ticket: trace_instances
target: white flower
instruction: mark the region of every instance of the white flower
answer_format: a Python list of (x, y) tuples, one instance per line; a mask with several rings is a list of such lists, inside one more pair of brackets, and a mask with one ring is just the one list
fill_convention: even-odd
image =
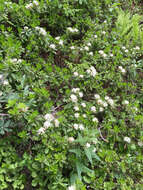
[(60, 36), (58, 36), (54, 39), (59, 40), (60, 38)]
[(40, 3), (35, 0), (33, 2), (34, 5), (38, 6), (39, 4)]
[(79, 107), (78, 106), (74, 106), (74, 110), (77, 111), (79, 111)]
[(73, 50), (76, 48), (73, 46), (71, 46), (70, 49)]
[(111, 52), (110, 56), (113, 57), (114, 56)]
[(53, 120), (54, 120), (54, 116), (53, 115), (48, 113), (48, 115), (47, 113), (44, 117), (44, 119), (50, 122)]
[(78, 73), (78, 72), (75, 72), (73, 73), (76, 78), (79, 74)]
[(50, 46), (48, 46), (52, 49), (55, 49), (56, 48), (55, 44), (50, 44)]
[(143, 142), (139, 141), (141, 142), (138, 142), (138, 144), (140, 147), (143, 146)]
[(72, 186), (70, 186), (69, 185), (68, 190), (76, 190), (76, 188), (73, 184)]
[(93, 150), (94, 154), (97, 150), (95, 147)]
[(97, 51), (99, 52), (99, 54), (103, 55), (104, 53), (104, 51), (102, 50)]
[(91, 77), (92, 75), (94, 78), (97, 73), (95, 68), (93, 67), (90, 68), (91, 72), (90, 70)]
[(124, 100), (123, 103), (124, 105), (128, 105), (129, 103), (129, 101), (128, 100)]
[(105, 100), (109, 100), (111, 98), (109, 96), (105, 96)]
[(8, 85), (8, 83), (9, 85), (8, 80), (4, 80), (3, 83), (3, 85)]
[(45, 129), (46, 128), (42, 127), (37, 131), (38, 134), (42, 134), (45, 133)]
[(86, 46), (83, 48), (87, 51), (89, 51), (89, 48), (90, 47)]
[(113, 106), (114, 106), (114, 102), (111, 98), (107, 100), (110, 105)]
[(88, 143), (86, 143), (86, 147), (89, 148), (91, 145)]
[(86, 114), (83, 114), (83, 117), (86, 118), (87, 117)]
[(109, 105), (105, 102), (103, 102), (103, 107), (107, 107)]
[(2, 73), (1, 75), (0, 73), (0, 79), (4, 78), (3, 77)]
[(72, 102), (76, 102), (75, 103), (77, 102), (77, 98), (73, 93), (70, 97)]
[(56, 119), (54, 120), (55, 126), (55, 127), (59, 127), (59, 123), (58, 119)]
[(28, 27), (26, 26), (25, 25), (24, 30), (28, 30)]
[(94, 35), (94, 38), (97, 38), (97, 35)]
[(88, 44), (87, 42), (87, 46), (91, 46), (91, 45), (90, 41)]
[(71, 32), (73, 32), (73, 29), (70, 27), (68, 27), (67, 30)]
[(96, 107), (94, 106), (92, 106), (91, 109), (92, 112), (96, 112)]
[(138, 108), (137, 107), (133, 107), (134, 111), (137, 112), (138, 110)]
[(95, 117), (91, 120), (94, 122), (98, 123), (98, 119)]
[(140, 47), (138, 46), (135, 47), (136, 50), (140, 50)]
[(51, 126), (51, 122), (49, 121), (45, 121), (44, 124), (44, 128), (46, 129), (50, 127)]
[(60, 40), (59, 43), (59, 45), (63, 45), (63, 40)]
[(103, 32), (101, 33), (105, 35), (107, 33), (105, 31), (101, 31)]
[(78, 130), (79, 126), (79, 125), (75, 123), (74, 126), (73, 124), (74, 129)]
[(79, 113), (75, 113), (74, 115), (77, 119), (79, 117)]
[(100, 112), (103, 112), (104, 110), (103, 106), (102, 108), (101, 106), (99, 109)]
[(78, 28), (77, 30), (75, 27), (74, 32), (78, 32)]
[(33, 6), (33, 4), (31, 3), (28, 4), (24, 7), (27, 9), (31, 9)]
[(89, 52), (89, 55), (93, 56), (93, 52)]
[(125, 52), (128, 53), (129, 52), (126, 48)]
[(81, 104), (82, 107), (86, 107), (86, 105), (83, 101)]
[(73, 87), (72, 92), (76, 93), (79, 92), (80, 89), (78, 88), (74, 88)]
[(85, 76), (83, 75), (79, 75), (80, 78), (83, 78)]
[(107, 54), (104, 53), (103, 56), (104, 58), (107, 57)]
[(89, 68), (86, 72), (89, 74), (90, 74), (91, 70)]
[(46, 33), (45, 29), (41, 28), (40, 31), (40, 33), (44, 36), (48, 35), (47, 34), (47, 31)]
[(81, 92), (79, 92), (79, 96), (82, 97), (83, 97), (83, 93)]
[(124, 141), (128, 143), (132, 142), (130, 141), (132, 140), (128, 137), (124, 137)]
[(103, 105), (103, 101), (100, 99), (98, 99), (97, 102), (97, 104)]
[(100, 95), (96, 94), (94, 95), (95, 99), (100, 99)]
[(121, 48), (125, 50), (127, 48), (124, 46)]
[(71, 144), (75, 139), (73, 137), (69, 137), (68, 140)]
[(127, 71), (121, 66), (120, 66), (118, 67), (121, 72), (124, 73)]
[(127, 71), (124, 69), (123, 68), (121, 72), (124, 73)]
[(79, 128), (80, 130), (84, 130), (84, 128), (83, 124), (79, 124)]

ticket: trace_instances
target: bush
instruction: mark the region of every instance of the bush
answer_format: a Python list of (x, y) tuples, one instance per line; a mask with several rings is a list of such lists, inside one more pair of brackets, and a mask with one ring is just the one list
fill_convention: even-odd
[(0, 37), (0, 53), (1, 57), (0, 70), (0, 118), (1, 152), (0, 189), (11, 189), (70, 190), (77, 189), (82, 190), (89, 189), (120, 190), (142, 189), (143, 177), (142, 166), (143, 158), (142, 153), (143, 139), (142, 126), (143, 122), (142, 109), (142, 53), (143, 45), (142, 16), (133, 13), (129, 13), (122, 10), (123, 2), (108, 0), (101, 1), (87, 0), (66, 0), (32, 1), (7, 1), (1, 0), (0, 7), (1, 16)]

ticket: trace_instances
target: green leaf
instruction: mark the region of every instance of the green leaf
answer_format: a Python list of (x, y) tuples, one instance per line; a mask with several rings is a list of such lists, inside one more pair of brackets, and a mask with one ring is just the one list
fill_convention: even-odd
[(89, 148), (85, 148), (87, 149), (84, 149), (86, 155), (91, 164), (93, 163), (92, 160), (92, 156), (91, 151), (93, 151)]
[(76, 167), (78, 175), (78, 177), (81, 181), (82, 178), (81, 175), (83, 168), (83, 164), (81, 162), (77, 161), (76, 162)]

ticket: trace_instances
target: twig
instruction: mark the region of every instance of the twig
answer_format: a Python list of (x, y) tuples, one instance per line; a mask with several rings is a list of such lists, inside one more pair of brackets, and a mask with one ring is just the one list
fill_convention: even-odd
[(100, 128), (101, 130), (102, 126), (98, 128), (100, 134), (100, 138), (101, 137), (103, 141), (108, 142), (108, 140), (104, 138), (102, 134)]

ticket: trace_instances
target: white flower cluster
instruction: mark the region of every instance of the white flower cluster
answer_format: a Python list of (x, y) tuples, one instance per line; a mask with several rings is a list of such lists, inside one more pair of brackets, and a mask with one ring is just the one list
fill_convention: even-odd
[(8, 80), (5, 79), (4, 81), (4, 77), (1, 73), (0, 75), (0, 82), (4, 85), (8, 85), (9, 84)]
[(84, 78), (84, 75), (77, 73), (79, 72), (74, 72), (73, 74), (75, 77)]
[(128, 143), (131, 143), (131, 139), (128, 137), (124, 137), (124, 141)]
[(118, 68), (123, 74), (126, 73), (126, 70), (121, 66), (118, 67)]
[(77, 130), (84, 130), (84, 128), (83, 124), (79, 124), (75, 123), (73, 126), (74, 129)]
[(47, 32), (45, 31), (46, 30), (41, 27), (37, 27), (39, 26), (35, 27), (35, 28), (41, 35), (46, 36), (47, 34)]
[(38, 134), (42, 134), (45, 133), (46, 129), (47, 129), (53, 125), (52, 121), (53, 122), (54, 122), (55, 127), (59, 127), (59, 123), (58, 119), (56, 119), (53, 115), (48, 113), (48, 114), (45, 115), (44, 118), (46, 121), (44, 123), (43, 127), (42, 127), (38, 130)]
[(128, 105), (129, 103), (129, 101), (127, 100), (125, 100), (121, 103), (124, 105)]
[[(105, 99), (106, 101), (104, 101), (101, 98), (99, 94), (96, 94), (94, 96), (97, 101), (97, 104), (103, 106), (99, 108), (99, 111), (102, 112), (104, 109), (103, 107), (107, 107), (109, 103), (109, 105), (113, 107), (114, 106), (114, 100), (108, 96), (105, 96)], [(107, 101), (107, 102), (106, 102)]]
[(130, 52), (128, 50), (128, 48), (127, 50), (125, 46), (122, 47), (122, 48), (125, 52), (126, 53)]
[(97, 118), (95, 117), (91, 120), (94, 122), (98, 123), (99, 122)]
[(96, 69), (92, 66), (87, 70), (87, 73), (94, 77), (95, 77), (97, 73)]
[(114, 100), (107, 96), (105, 96), (105, 99), (113, 108), (114, 104)]
[(141, 47), (137, 46), (133, 49), (138, 50), (140, 50), (140, 48)]
[[(95, 94), (94, 96), (97, 101), (97, 104), (103, 106), (103, 107), (107, 107), (109, 105), (104, 101), (102, 100), (98, 94)], [(101, 110), (102, 110), (102, 109), (101, 108)]]
[(107, 33), (104, 31), (100, 32), (104, 35)]
[[(83, 97), (83, 93), (79, 91), (81, 90), (78, 88), (74, 88), (73, 87), (72, 92), (78, 94), (80, 98), (81, 97), (82, 98)], [(72, 97), (73, 97), (73, 96), (72, 95)], [(71, 97), (71, 99), (72, 99), (72, 98)]]
[(38, 6), (39, 4), (39, 2), (35, 0), (32, 2), (34, 3), (30, 3), (25, 6), (26, 9), (31, 9), (35, 6)]
[(138, 144), (141, 148), (143, 146), (143, 142), (139, 141)]
[(93, 56), (93, 52), (89, 52), (89, 55)]
[(67, 30), (72, 33), (77, 33), (78, 31), (78, 29), (69, 27), (68, 26)]
[(56, 49), (56, 45), (54, 44), (50, 44), (49, 47), (54, 50)]
[(105, 58), (107, 57), (107, 53), (106, 55), (103, 50), (99, 50), (99, 52), (98, 50), (99, 54)]
[(54, 38), (59, 41), (59, 43), (58, 41), (59, 45), (62, 45), (63, 47), (64, 41), (61, 39), (60, 39), (59, 35), (58, 37)]
[(22, 61), (22, 59), (12, 58), (14, 59), (10, 59), (10, 62), (19, 63), (23, 62)]

